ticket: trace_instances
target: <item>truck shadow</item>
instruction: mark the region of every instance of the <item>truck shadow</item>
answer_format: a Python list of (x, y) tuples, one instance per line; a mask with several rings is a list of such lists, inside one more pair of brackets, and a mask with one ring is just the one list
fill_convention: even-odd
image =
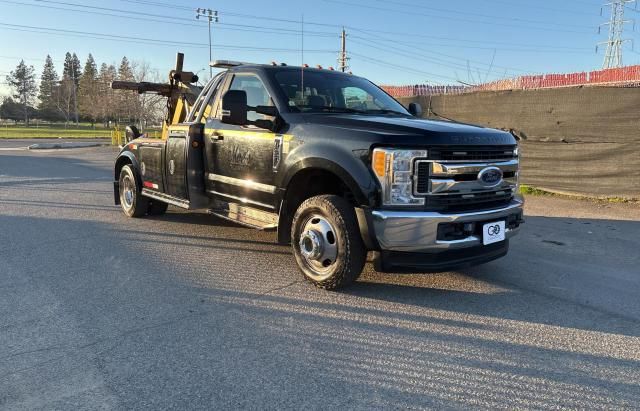
[[(148, 379), (136, 380), (143, 401), (146, 388), (164, 384), (163, 391), (176, 395), (190, 390), (201, 394), (192, 401), (228, 399), (248, 399), (254, 404), (271, 404), (270, 392), (291, 400), (288, 405), (331, 404), (338, 408), (412, 408), (475, 407), (481, 401), (495, 408), (517, 408), (523, 404), (543, 408), (632, 408), (640, 402), (637, 391), (640, 363), (637, 353), (638, 322), (612, 317), (592, 308), (564, 302), (491, 276), (501, 270), (507, 277), (514, 262), (506, 260), (465, 272), (410, 276), (377, 274), (368, 269), (354, 286), (340, 293), (325, 292), (302, 282), (291, 257), (269, 255), (285, 247), (270, 246), (262, 236), (230, 241), (235, 229), (203, 238), (208, 229), (192, 233), (193, 226), (174, 225), (169, 233), (142, 221), (125, 232), (103, 213), (90, 220), (9, 216), (0, 214), (0, 238), (9, 245), (0, 256), (0, 267), (7, 271), (0, 278), (0, 289), (7, 295), (32, 295), (36, 283), (65, 310), (81, 317), (75, 325), (87, 339), (66, 341), (67, 335), (51, 339), (66, 348), (49, 353), (32, 370), (33, 374), (60, 366), (60, 362), (86, 352), (99, 363), (107, 379), (128, 381), (130, 370), (153, 370)], [(2, 311), (9, 326), (3, 332), (29, 341), (35, 351), (50, 348), (49, 338), (32, 339), (42, 328), (20, 333), (27, 325), (14, 307), (6, 304)], [(28, 300), (20, 309), (41, 316), (36, 304)], [(1, 347), (0, 357), (15, 355), (11, 348)], [(514, 257), (523, 258), (521, 247), (514, 245)], [(20, 379), (9, 379), (9, 387), (17, 389)], [(10, 373), (23, 368), (7, 365), (3, 371)], [(181, 218), (197, 220), (206, 216), (188, 214)], [(120, 395), (128, 389), (120, 386), (113, 393)], [(168, 238), (172, 246), (155, 241)]]
[[(379, 274), (368, 268), (354, 287), (346, 291), (351, 295), (392, 302), (520, 321), (540, 322), (544, 324), (640, 337), (640, 257), (637, 252), (640, 247), (640, 221), (630, 221), (537, 217), (529, 216), (521, 233), (512, 240), (508, 256), (487, 264), (450, 273), (428, 274)], [(532, 308), (526, 301), (528, 295), (535, 295), (547, 308)], [(592, 313), (593, 317), (576, 317), (571, 311), (577, 308)], [(614, 321), (601, 321), (608, 318)]]
[[(562, 218), (528, 217), (527, 224), (520, 234), (512, 240), (510, 253), (507, 257), (485, 265), (448, 273), (388, 274), (376, 273), (368, 263), (358, 282), (340, 293), (357, 297), (508, 320), (521, 321), (640, 337), (640, 301), (636, 298), (640, 293), (640, 277), (637, 273), (634, 250), (639, 245), (635, 233), (640, 232), (640, 222)], [(289, 247), (276, 245), (274, 233), (259, 233), (249, 228), (203, 213), (171, 212), (153, 219), (184, 224), (232, 228), (233, 232), (213, 233), (205, 238), (176, 231), (162, 233), (161, 237), (145, 240), (154, 243), (188, 247), (187, 242), (212, 250), (246, 251), (269, 255), (290, 255)], [(533, 310), (526, 300), (533, 295), (546, 307)], [(141, 231), (127, 229), (118, 231), (122, 235), (150, 235)], [(572, 312), (577, 307), (594, 315), (576, 317)], [(292, 256), (288, 274), (298, 276)], [(243, 235), (238, 238), (238, 229)]]

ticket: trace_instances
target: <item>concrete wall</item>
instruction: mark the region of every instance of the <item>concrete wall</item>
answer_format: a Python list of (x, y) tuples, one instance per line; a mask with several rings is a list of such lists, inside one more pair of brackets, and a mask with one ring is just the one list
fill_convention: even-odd
[(640, 88), (626, 88), (586, 87), (582, 88), (572, 88), (486, 92), (458, 95), (424, 96), (399, 99), (405, 104), (415, 101), (421, 103), (427, 116), (436, 119), (438, 115), (459, 121), (503, 129), (512, 129), (521, 137), (522, 163), (522, 182), (540, 188), (586, 195), (640, 198)]

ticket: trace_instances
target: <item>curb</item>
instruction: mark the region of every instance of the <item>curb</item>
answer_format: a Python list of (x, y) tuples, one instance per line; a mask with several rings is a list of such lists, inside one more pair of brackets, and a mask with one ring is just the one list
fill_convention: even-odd
[(81, 148), (107, 146), (111, 145), (109, 143), (87, 142), (85, 143), (79, 142), (75, 143), (39, 143), (30, 145), (26, 148), (29, 150), (46, 149), (58, 149)]

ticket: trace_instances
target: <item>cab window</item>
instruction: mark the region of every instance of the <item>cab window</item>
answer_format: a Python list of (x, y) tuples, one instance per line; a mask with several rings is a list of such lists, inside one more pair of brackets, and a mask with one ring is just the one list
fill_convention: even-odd
[[(207, 119), (212, 111), (213, 98), (215, 94), (216, 90), (220, 88), (222, 76), (223, 73), (220, 73), (211, 81), (207, 84), (197, 99), (189, 116), (186, 122), (193, 122), (200, 118), (201, 123), (205, 123)], [(206, 104), (202, 104), (205, 102), (206, 100)]]
[[(272, 106), (273, 102), (261, 80), (257, 76), (250, 74), (239, 74), (234, 76), (234, 77), (228, 90), (241, 90), (246, 92), (247, 96), (247, 104), (250, 106)], [(269, 119), (270, 117), (250, 111), (246, 114), (249, 121), (254, 121), (260, 119)]]

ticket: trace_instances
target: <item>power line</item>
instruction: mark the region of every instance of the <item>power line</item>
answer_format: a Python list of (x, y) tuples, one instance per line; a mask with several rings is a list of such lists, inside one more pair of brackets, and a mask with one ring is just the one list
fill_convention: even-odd
[[(184, 26), (201, 27), (202, 23), (196, 23), (188, 19), (177, 18), (172, 15), (146, 14), (157, 18), (140, 17), (137, 12), (135, 16), (131, 15), (131, 11), (129, 10), (98, 7), (65, 2), (55, 2), (49, 1), (49, 3), (63, 4), (75, 7), (89, 8), (91, 10), (82, 10), (70, 8), (21, 2), (9, 0), (0, 0), (0, 2), (24, 6), (43, 8), (66, 11), (128, 19), (139, 21), (159, 22), (165, 24), (174, 24)], [(271, 34), (276, 34), (298, 36), (301, 32), (297, 29), (291, 29), (276, 27), (249, 25), (226, 23), (218, 23), (226, 27), (218, 28), (223, 30), (253, 32)], [(334, 37), (337, 35), (332, 32), (309, 31), (304, 34), (315, 37)], [(92, 10), (107, 10), (123, 14), (116, 14)], [(38, 1), (47, 1), (45, 0), (35, 0)]]
[[(406, 52), (402, 50), (393, 49), (386, 47), (382, 47), (374, 45), (363, 43), (359, 41), (353, 40), (351, 42), (358, 44), (378, 50), (393, 54), (415, 60), (417, 61), (434, 63), (435, 64), (446, 67), (456, 69), (467, 69), (468, 65), (460, 63), (455, 63), (440, 59), (429, 57), (418, 53), (410, 52)], [(472, 68), (488, 73), (489, 71), (476, 66), (470, 66)]]
[[(436, 43), (430, 42), (427, 44), (431, 47), (436, 46), (454, 48), (488, 50), (492, 51), (498, 49), (501, 51), (518, 52), (524, 52), (529, 53), (534, 52), (541, 53), (539, 52), (550, 53), (573, 53), (584, 54), (594, 51), (590, 48), (572, 48), (572, 47), (553, 49), (550, 50), (542, 48), (534, 48), (537, 46), (525, 46), (525, 48), (514, 48), (506, 47), (508, 48), (501, 47), (499, 48), (491, 45), (483, 46), (452, 44)], [(422, 42), (415, 42), (405, 41), (403, 44), (415, 46), (420, 46), (426, 43)], [(388, 43), (397, 44), (399, 40), (377, 38), (377, 40), (386, 42)], [(353, 38), (366, 39), (363, 37), (353, 35)]]
[[(424, 52), (441, 56), (457, 60), (471, 62), (482, 65), (486, 65), (486, 63), (450, 55), (445, 53), (437, 52), (431, 50), (427, 50), (419, 47), (411, 46), (411, 49), (406, 52), (415, 53), (415, 50), (419, 50)], [(530, 70), (525, 70), (517, 68), (502, 66), (496, 66), (495, 67), (506, 69), (510, 71), (513, 71), (525, 73), (530, 72)], [(388, 40), (378, 35), (374, 35), (376, 41), (388, 41)], [(398, 43), (399, 42), (394, 42), (394, 48), (396, 49), (404, 47), (408, 47)], [(377, 45), (374, 40), (364, 39), (364, 40)]]
[[(305, 25), (311, 25), (338, 28), (339, 29), (345, 28), (373, 33), (377, 33), (396, 36), (400, 36), (405, 40), (408, 36), (414, 37), (434, 39), (470, 43), (477, 43), (515, 46), (580, 50), (592, 50), (585, 48), (576, 48), (567, 46), (532, 44), (519, 43), (495, 41), (484, 41), (475, 39), (463, 38), (456, 38), (428, 35), (421, 33), (417, 33), (397, 32), (357, 26), (335, 24), (337, 23), (314, 22), (305, 20)], [(229, 12), (220, 9), (220, 15), (225, 17), (236, 17), (241, 18), (271, 21), (299, 25), (301, 21), (288, 19), (270, 17), (262, 15), (257, 15)], [(151, 5), (172, 9), (185, 10), (191, 10), (191, 8), (174, 4), (163, 3), (155, 1), (143, 0), (120, 0), (118, 1), (136, 4)], [(336, 34), (325, 32), (312, 32), (305, 29), (305, 37), (313, 33), (318, 37), (325, 36), (332, 37)], [(247, 25), (244, 27), (260, 27), (262, 26)], [(288, 30), (286, 29), (278, 28), (278, 30)], [(299, 29), (293, 31), (299, 33)], [(228, 23), (219, 23), (222, 25)], [(491, 50), (496, 47), (490, 47)], [(275, 30), (277, 28), (270, 28)]]
[(498, 24), (494, 21), (485, 21), (462, 18), (436, 15), (417, 12), (415, 10), (411, 11), (400, 10), (392, 8), (379, 7), (368, 4), (363, 4), (340, 0), (322, 0), (326, 2), (376, 10), (395, 13), (399, 13), (414, 16), (420, 16), (429, 17), (480, 24), (485, 24), (502, 27), (515, 27), (521, 29), (525, 28), (548, 31), (572, 33), (584, 34), (588, 34), (588, 31), (582, 31), (559, 29), (561, 28), (556, 29), (545, 27), (526, 26), (521, 24), (512, 24), (502, 21)]
[[(110, 40), (133, 43), (151, 44), (169, 46), (176, 46), (198, 48), (205, 48), (209, 46), (205, 43), (199, 43), (136, 37), (91, 32), (32, 26), (11, 24), (0, 22), (0, 27), (9, 30), (32, 32), (37, 33), (63, 35), (79, 37), (86, 37), (104, 40)], [(299, 49), (261, 47), (234, 45), (225, 45), (221, 44), (216, 47), (228, 49), (241, 49), (247, 51), (267, 51), (290, 52), (299, 52)], [(314, 53), (335, 53), (336, 50), (322, 49), (305, 50)]]
[(423, 75), (441, 78), (451, 81), (458, 81), (455, 78), (441, 75), (420, 70), (409, 67), (387, 62), (377, 59), (362, 55), (358, 53), (351, 52), (351, 55), (356, 56), (364, 60), (378, 65), (385, 66), (401, 70), (406, 72)]
[(496, 0), (481, 0), (481, 1), (499, 4), (511, 6), (523, 7), (531, 9), (551, 11), (558, 13), (577, 14), (593, 16), (593, 13), (586, 12), (577, 10), (566, 9), (562, 9), (553, 7), (541, 6), (537, 4), (525, 3), (516, 3), (512, 1)]
[[(458, 15), (465, 15), (497, 20), (502, 20), (506, 18), (503, 16), (488, 15), (474, 12), (468, 12), (461, 10), (444, 9), (431, 6), (426, 6), (422, 4), (415, 4), (391, 0), (374, 0), (374, 1), (403, 6), (407, 6), (413, 9), (417, 8), (430, 10), (438, 12), (447, 13)], [(580, 25), (562, 24), (539, 20), (524, 19), (517, 17), (509, 17), (508, 21), (518, 21), (528, 23), (547, 25), (565, 27), (572, 27), (589, 29), (591, 27)]]

